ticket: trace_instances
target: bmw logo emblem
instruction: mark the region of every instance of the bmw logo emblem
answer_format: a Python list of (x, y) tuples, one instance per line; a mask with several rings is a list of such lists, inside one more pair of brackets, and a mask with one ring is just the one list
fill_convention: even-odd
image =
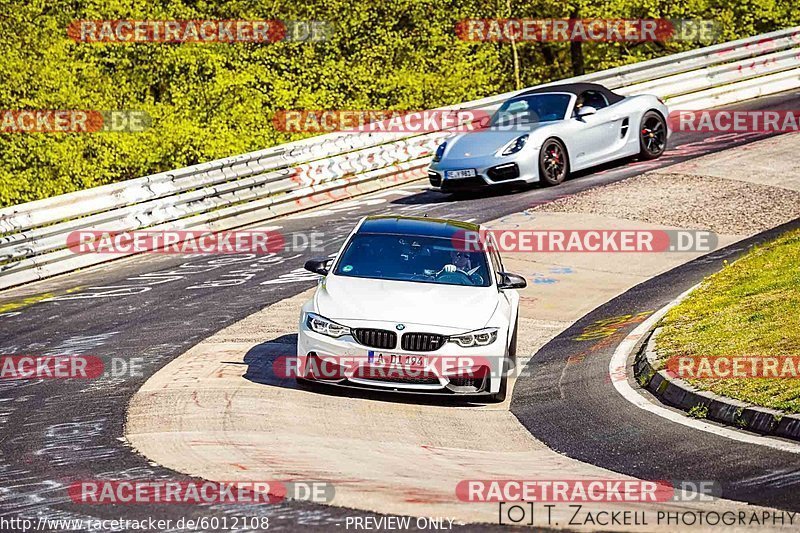
[(396, 327), (397, 330), (400, 331), (404, 330), (405, 329), (405, 325), (403, 324), (397, 324)]

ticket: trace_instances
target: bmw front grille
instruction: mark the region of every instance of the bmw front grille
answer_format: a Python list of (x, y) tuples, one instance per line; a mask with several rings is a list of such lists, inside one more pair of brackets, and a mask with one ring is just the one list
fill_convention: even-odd
[(379, 329), (360, 328), (352, 329), (352, 334), (356, 341), (363, 345), (370, 347), (382, 349), (395, 349), (397, 342), (397, 334), (391, 331)]
[(430, 333), (415, 333), (405, 333), (401, 339), (401, 345), (404, 350), (413, 351), (434, 351), (440, 348), (445, 343), (447, 338), (442, 335)]

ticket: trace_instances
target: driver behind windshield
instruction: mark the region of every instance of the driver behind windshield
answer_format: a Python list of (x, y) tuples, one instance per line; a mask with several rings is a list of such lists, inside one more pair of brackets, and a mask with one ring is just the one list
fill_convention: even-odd
[(579, 111), (584, 105), (584, 96), (585, 95), (581, 94), (577, 97), (574, 107), (573, 112), (573, 116), (577, 116)]
[[(455, 251), (450, 251), (450, 263), (444, 266), (443, 270), (448, 272), (460, 270), (465, 272), (472, 269), (471, 261), (469, 257), (466, 253), (457, 251), (453, 250)], [(453, 266), (453, 269), (448, 269), (449, 266)]]
[(544, 93), (542, 94), (524, 95), (508, 101), (502, 105), (492, 118), (490, 125), (495, 128), (502, 129), (518, 126), (524, 124), (532, 124), (564, 119), (571, 96), (567, 94), (555, 93)]
[(378, 234), (360, 234), (355, 236), (338, 261), (335, 273), (339, 275), (394, 280), (426, 282), (459, 285), (488, 286), (489, 282), (487, 264), (481, 252), (469, 252), (453, 249), (450, 239), (416, 236), (412, 237)]

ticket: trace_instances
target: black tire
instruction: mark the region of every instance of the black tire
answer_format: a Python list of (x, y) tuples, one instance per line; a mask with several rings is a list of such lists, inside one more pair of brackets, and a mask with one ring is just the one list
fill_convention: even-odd
[(515, 320), (515, 326), (509, 345), (509, 356), (514, 363), (516, 363), (517, 341), (518, 321), (519, 323), (518, 314), (517, 312), (517, 316)]
[(295, 377), (295, 381), (298, 388), (305, 389), (312, 389), (314, 386), (314, 382), (305, 378), (299, 377)]
[(503, 370), (503, 374), (504, 374), (501, 378), (499, 392), (488, 395), (488, 403), (501, 403), (505, 400), (507, 392), (507, 361), (504, 361)]
[(667, 139), (667, 130), (666, 123), (663, 117), (660, 113), (651, 110), (645, 113), (642, 118), (639, 129), (640, 152), (639, 157), (643, 160), (651, 160), (660, 157), (666, 149)]
[(552, 186), (560, 184), (568, 177), (569, 171), (569, 163), (567, 151), (563, 143), (558, 138), (548, 138), (542, 145), (539, 155), (539, 168), (540, 182), (546, 186)]
[(506, 398), (508, 386), (508, 375), (510, 372), (516, 365), (517, 332), (518, 328), (518, 316), (510, 342), (506, 357), (503, 363), (503, 374), (501, 378), (499, 392), (489, 395), (489, 403), (502, 403)]

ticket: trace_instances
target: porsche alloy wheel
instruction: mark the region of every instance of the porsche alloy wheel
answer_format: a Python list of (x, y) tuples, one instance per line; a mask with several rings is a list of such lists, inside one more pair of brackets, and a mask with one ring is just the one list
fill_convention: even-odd
[(656, 159), (662, 155), (666, 147), (666, 136), (667, 132), (665, 122), (662, 116), (656, 112), (649, 111), (643, 115), (640, 130), (640, 158), (647, 160)]
[(550, 138), (544, 142), (540, 151), (539, 160), (539, 166), (541, 182), (546, 185), (557, 185), (563, 182), (567, 176), (569, 164), (565, 147), (562, 142), (554, 138)]

